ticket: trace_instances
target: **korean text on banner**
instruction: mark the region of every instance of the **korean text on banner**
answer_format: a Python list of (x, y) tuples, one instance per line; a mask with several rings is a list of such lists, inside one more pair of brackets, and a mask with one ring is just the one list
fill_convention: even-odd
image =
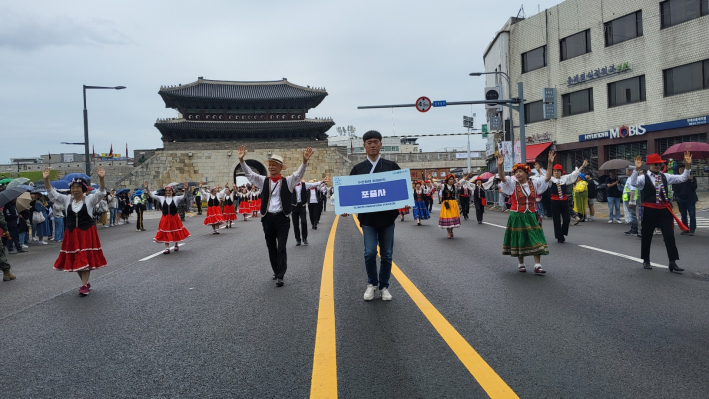
[(356, 214), (398, 209), (407, 206), (414, 206), (410, 169), (402, 169), (394, 171), (375, 173), (364, 175), (342, 176), (334, 177), (333, 184), (335, 195), (335, 206), (337, 214), (348, 213)]

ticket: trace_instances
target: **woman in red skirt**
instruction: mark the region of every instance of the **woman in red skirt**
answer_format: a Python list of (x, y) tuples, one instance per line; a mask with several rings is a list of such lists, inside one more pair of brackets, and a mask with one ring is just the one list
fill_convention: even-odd
[(104, 183), (105, 169), (98, 167), (97, 172), (99, 179), (99, 188), (90, 195), (84, 195), (89, 189), (88, 181), (80, 178), (73, 179), (70, 183), (70, 195), (64, 195), (57, 192), (49, 183), (50, 168), (45, 168), (43, 174), (45, 185), (48, 191), (48, 196), (54, 204), (63, 206), (65, 210), (65, 231), (59, 256), (54, 265), (54, 270), (77, 272), (81, 280), (81, 286), (79, 290), (79, 296), (88, 296), (91, 286), (89, 282), (90, 271), (106, 266), (107, 262), (102, 252), (100, 241), (93, 218), (93, 208), (106, 196)]
[(247, 216), (252, 213), (251, 203), (250, 198), (250, 194), (246, 187), (242, 187), (240, 192), (238, 193), (239, 201), (239, 208), (238, 213), (243, 215), (245, 221), (247, 220)]
[[(160, 206), (163, 215), (159, 223), (158, 231), (153, 241), (157, 243), (164, 243), (165, 247), (164, 254), (169, 254), (170, 250), (169, 246), (170, 242), (175, 242), (174, 249), (175, 253), (179, 251), (179, 242), (183, 241), (190, 236), (189, 231), (183, 226), (178, 213), (178, 204), (184, 200), (184, 195), (175, 196), (174, 187), (170, 185), (164, 186), (165, 196), (159, 196), (152, 193), (149, 189), (147, 180), (145, 186), (146, 191), (151, 198), (160, 202)], [(184, 187), (188, 186), (185, 181)]]
[(213, 234), (219, 234), (218, 226), (225, 223), (223, 215), (220, 206), (220, 201), (218, 195), (217, 187), (213, 187), (208, 193), (202, 189), (203, 182), (200, 186), (200, 190), (203, 197), (207, 198), (208, 204), (207, 216), (204, 220), (203, 224), (211, 226), (213, 230)]
[(226, 228), (232, 228), (232, 222), (237, 219), (237, 217), (234, 202), (234, 193), (229, 187), (228, 183), (226, 183), (223, 196), (224, 200), (224, 204), (223, 215), (227, 225)]
[(250, 193), (250, 204), (252, 215), (252, 217), (257, 217), (261, 207), (261, 192), (256, 186), (252, 186)]

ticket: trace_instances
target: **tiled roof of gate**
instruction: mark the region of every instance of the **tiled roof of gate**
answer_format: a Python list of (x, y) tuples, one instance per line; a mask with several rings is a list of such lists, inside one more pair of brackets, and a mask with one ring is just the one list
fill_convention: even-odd
[(245, 82), (208, 80), (201, 77), (196, 81), (185, 85), (171, 86), (162, 86), (158, 92), (163, 98), (168, 107), (176, 108), (177, 103), (186, 100), (205, 100), (243, 103), (248, 102), (281, 101), (304, 101), (317, 106), (328, 94), (324, 88), (313, 88), (300, 86), (290, 82), (285, 78), (278, 81), (261, 81)]

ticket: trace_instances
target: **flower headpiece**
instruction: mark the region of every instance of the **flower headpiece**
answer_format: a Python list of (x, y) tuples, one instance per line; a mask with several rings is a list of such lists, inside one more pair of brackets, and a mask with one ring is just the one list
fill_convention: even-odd
[(515, 174), (516, 170), (520, 169), (524, 171), (528, 174), (532, 173), (531, 172), (531, 168), (527, 165), (522, 163), (515, 163), (512, 169), (513, 174), (514, 172)]
[(81, 178), (73, 178), (70, 183), (69, 185), (70, 187), (75, 184), (79, 184), (83, 192), (86, 193), (89, 189), (89, 187), (85, 179)]
[(451, 178), (454, 178), (455, 180), (455, 176), (452, 174), (448, 174), (445, 179), (444, 181), (445, 181), (447, 185), (447, 181)]

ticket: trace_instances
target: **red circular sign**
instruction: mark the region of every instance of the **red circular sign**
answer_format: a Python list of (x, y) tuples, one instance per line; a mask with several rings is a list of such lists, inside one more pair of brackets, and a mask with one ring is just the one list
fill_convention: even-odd
[(415, 103), (416, 109), (420, 112), (426, 112), (430, 110), (432, 106), (432, 102), (431, 101), (428, 97), (422, 96), (416, 100), (416, 105)]

